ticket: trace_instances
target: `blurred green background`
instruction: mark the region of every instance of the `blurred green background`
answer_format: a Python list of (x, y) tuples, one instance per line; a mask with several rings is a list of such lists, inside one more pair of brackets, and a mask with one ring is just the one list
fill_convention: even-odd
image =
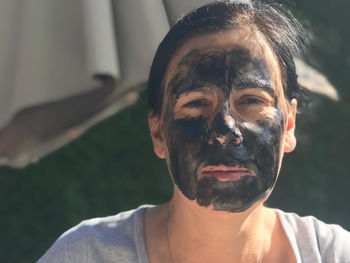
[[(63, 232), (84, 219), (109, 215), (147, 203), (157, 204), (167, 201), (171, 195), (171, 182), (164, 162), (157, 159), (153, 153), (150, 139), (147, 128), (146, 109), (146, 94), (143, 94), (138, 103), (94, 127), (76, 141), (48, 156), (39, 162), (20, 171), (0, 166), (0, 262), (35, 262)], [(313, 215), (326, 222), (339, 224), (350, 230), (350, 213), (348, 197), (350, 185), (349, 137), (350, 107), (349, 101), (350, 65), (350, 22), (349, 18), (350, 0), (299, 0), (285, 2), (292, 7), (296, 16), (301, 19), (312, 32), (314, 36), (305, 58), (310, 64), (321, 70), (338, 89), (342, 101), (336, 102), (316, 95), (310, 108), (305, 109), (303, 113), (298, 115), (297, 128), (298, 146), (294, 152), (285, 156), (279, 181), (267, 205), (303, 215)]]

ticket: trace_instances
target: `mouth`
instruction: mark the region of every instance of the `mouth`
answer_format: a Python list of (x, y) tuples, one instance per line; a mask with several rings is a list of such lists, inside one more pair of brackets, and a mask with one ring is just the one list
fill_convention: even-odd
[(233, 181), (238, 180), (243, 177), (246, 176), (256, 176), (255, 172), (249, 169), (243, 167), (235, 166), (215, 165), (217, 166), (207, 166), (203, 168), (200, 172), (198, 180), (204, 177), (215, 177), (217, 180), (222, 181)]

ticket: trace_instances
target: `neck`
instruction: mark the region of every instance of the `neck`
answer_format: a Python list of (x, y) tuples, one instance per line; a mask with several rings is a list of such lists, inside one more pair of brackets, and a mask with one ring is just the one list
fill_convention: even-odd
[(261, 262), (265, 248), (264, 244), (269, 242), (265, 237), (270, 235), (265, 231), (269, 231), (266, 219), (266, 210), (261, 203), (243, 212), (237, 213), (233, 213), (221, 211), (215, 211), (209, 208), (199, 206), (195, 201), (191, 201), (184, 197), (180, 191), (175, 187), (173, 197), (167, 207), (169, 215), (167, 221), (169, 248), (173, 263), (180, 262), (232, 262), (234, 258), (234, 262)]

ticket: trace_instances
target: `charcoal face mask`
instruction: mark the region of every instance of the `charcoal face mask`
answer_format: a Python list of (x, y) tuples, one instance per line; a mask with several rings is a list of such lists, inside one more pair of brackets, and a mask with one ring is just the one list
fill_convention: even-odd
[[(235, 120), (234, 125), (230, 127), (225, 120), (225, 116), (230, 115), (230, 93), (237, 91), (252, 88), (263, 89), (275, 94), (268, 65), (263, 58), (251, 55), (248, 49), (237, 47), (229, 51), (218, 51), (203, 53), (198, 50), (193, 50), (183, 57), (177, 66), (177, 72), (168, 83), (168, 100), (163, 119), (169, 156), (169, 161), (168, 165), (174, 181), (177, 186), (186, 197), (191, 200), (196, 200), (198, 204), (205, 207), (212, 205), (215, 210), (238, 212), (248, 209), (257, 201), (263, 199), (272, 189), (276, 181), (279, 167), (281, 138), (284, 130), (282, 113), (274, 97), (273, 113), (268, 117), (261, 117), (253, 121)], [(202, 116), (176, 118), (174, 112), (174, 108), (179, 97), (186, 92), (195, 91), (202, 87), (210, 87), (223, 98), (211, 117)], [(230, 167), (235, 166), (246, 168), (254, 172), (255, 176), (243, 176), (237, 180), (225, 181), (219, 180), (215, 177), (204, 176), (199, 178), (200, 171), (204, 166), (223, 165)], [(226, 143), (220, 143), (216, 138), (223, 138)]]

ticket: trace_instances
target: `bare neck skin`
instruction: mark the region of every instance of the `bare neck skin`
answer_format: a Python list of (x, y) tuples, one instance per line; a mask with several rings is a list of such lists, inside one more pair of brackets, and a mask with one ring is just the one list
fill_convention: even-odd
[(231, 213), (214, 211), (197, 205), (195, 202), (186, 200), (177, 189), (174, 192), (174, 196), (169, 205), (170, 214), (169, 223), (169, 234), (171, 245), (173, 252), (181, 261), (174, 262), (194, 262), (195, 259), (201, 258), (200, 262), (232, 262), (232, 258), (237, 262), (258, 262), (261, 257), (264, 244), (270, 240), (264, 240), (263, 232), (267, 231), (265, 224), (264, 211), (261, 204), (253, 210), (248, 210), (242, 213)]
[(200, 207), (193, 201), (187, 200), (175, 186), (174, 195), (170, 202), (164, 205), (147, 210), (144, 218), (146, 246), (151, 263), (165, 262), (174, 263), (180, 262), (184, 263), (191, 262), (218, 262), (222, 263), (229, 262), (242, 262), (246, 263), (255, 262), (295, 262), (295, 257), (291, 247), (282, 227), (274, 211), (263, 206), (261, 201), (243, 213), (233, 213), (213, 211), (209, 208)]

